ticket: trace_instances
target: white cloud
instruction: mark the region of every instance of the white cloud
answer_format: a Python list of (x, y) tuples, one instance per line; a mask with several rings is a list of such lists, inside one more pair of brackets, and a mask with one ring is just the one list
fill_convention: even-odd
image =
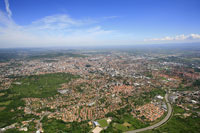
[(11, 19), (4, 13), (0, 10), (0, 28), (4, 26), (7, 27), (9, 27), (15, 25), (15, 23), (11, 20), (13, 19)]
[(31, 26), (38, 29), (47, 29), (52, 30), (68, 28), (74, 26), (79, 26), (83, 23), (77, 20), (74, 20), (67, 15), (66, 14), (62, 14), (60, 15), (54, 15), (45, 17), (41, 19), (37, 20), (31, 23), (33, 24), (29, 25), (30, 28)]
[(112, 30), (106, 30), (99, 26), (96, 22), (89, 19), (84, 19), (80, 20), (74, 19), (69, 16), (65, 14), (54, 15), (45, 17), (35, 21), (30, 24), (25, 26), (17, 25), (12, 19), (7, 16), (1, 10), (0, 12), (0, 47), (27, 47), (38, 46), (56, 46), (56, 45), (60, 46), (79, 45), (92, 45), (99, 44), (99, 42), (103, 43), (103, 41), (107, 41), (108, 40), (108, 36), (112, 36), (112, 35), (114, 31)]
[(69, 15), (65, 14), (60, 14), (48, 16), (42, 18), (34, 21), (28, 25), (22, 26), (24, 25), (17, 25), (12, 19), (12, 13), (9, 7), (9, 1), (5, 0), (6, 10), (6, 14), (0, 10), (0, 47), (30, 47), (37, 46), (35, 47), (42, 46), (65, 46), (78, 45), (76, 46), (85, 45), (91, 45), (102, 44), (109, 41), (109, 37), (113, 36), (114, 30), (106, 30), (102, 28), (96, 20), (86, 19), (72, 19)]
[(106, 19), (110, 19), (119, 18), (119, 16), (109, 16), (105, 17), (102, 18)]
[(0, 47), (30, 47), (37, 46), (35, 47), (42, 46), (54, 46), (59, 45), (57, 46), (84, 45), (94, 45), (107, 39), (107, 35), (112, 35), (113, 31), (104, 29), (100, 26), (98, 25), (97, 21), (89, 19), (79, 19), (81, 20), (71, 18), (69, 15), (65, 14), (60, 14), (49, 16), (47, 16), (38, 20), (33, 21), (31, 24), (23, 26), (21, 25), (17, 25), (12, 19), (12, 13), (10, 9), (9, 8), (9, 1), (5, 0), (7, 14), (3, 12), (0, 9)]
[(12, 13), (9, 6), (9, 0), (4, 0), (5, 2), (6, 10), (8, 14), (8, 17), (11, 18), (12, 14)]
[(200, 34), (192, 34), (189, 36), (193, 39), (200, 39)]
[(149, 42), (156, 41), (168, 42), (172, 41), (170, 42), (174, 41), (172, 42), (185, 41), (200, 41), (200, 34), (191, 34), (187, 35), (181, 34), (183, 35), (172, 36), (174, 37), (167, 36), (162, 38), (158, 38), (146, 39), (144, 41)]

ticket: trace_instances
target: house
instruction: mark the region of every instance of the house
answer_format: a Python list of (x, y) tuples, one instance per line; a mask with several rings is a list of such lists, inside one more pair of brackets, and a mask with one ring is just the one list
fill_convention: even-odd
[(95, 127), (100, 126), (100, 125), (97, 121), (93, 121), (93, 123)]
[(162, 104), (161, 108), (165, 111), (167, 111), (167, 107), (166, 104)]
[(157, 96), (155, 97), (162, 100), (163, 98), (163, 97), (159, 95)]
[(108, 118), (107, 121), (108, 124), (112, 121), (111, 118)]
[(28, 128), (27, 127), (23, 127), (18, 130), (20, 131), (28, 131)]
[(198, 102), (194, 100), (192, 100), (190, 101), (194, 104), (197, 104)]

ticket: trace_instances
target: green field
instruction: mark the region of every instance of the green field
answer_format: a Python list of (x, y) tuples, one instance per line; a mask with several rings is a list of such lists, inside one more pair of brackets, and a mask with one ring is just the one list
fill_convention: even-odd
[(101, 120), (96, 121), (100, 124), (101, 127), (107, 127), (108, 125), (107, 121), (105, 119), (101, 119)]
[(33, 76), (25, 77), (19, 80), (18, 82), (23, 83), (20, 85), (13, 84), (11, 88), (11, 93), (17, 94), (18, 95), (22, 97), (46, 97), (55, 96), (53, 95), (57, 94), (57, 88), (59, 88), (62, 83), (64, 83), (69, 82), (72, 78), (76, 78), (78, 77), (70, 74), (62, 73), (59, 73), (55, 74), (48, 74), (36, 76), (35, 75)]
[(127, 131), (129, 129), (127, 127), (122, 124), (115, 123), (114, 122), (113, 127), (121, 131)]

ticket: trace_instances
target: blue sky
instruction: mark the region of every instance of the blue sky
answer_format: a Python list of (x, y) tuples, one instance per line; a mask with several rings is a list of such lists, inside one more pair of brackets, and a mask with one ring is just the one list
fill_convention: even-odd
[(69, 46), (74, 45), (78, 46), (87, 45), (127, 45), (142, 44), (175, 43), (200, 42), (200, 0), (0, 0), (0, 47), (30, 47), (39, 46), (43, 47), (50, 46)]

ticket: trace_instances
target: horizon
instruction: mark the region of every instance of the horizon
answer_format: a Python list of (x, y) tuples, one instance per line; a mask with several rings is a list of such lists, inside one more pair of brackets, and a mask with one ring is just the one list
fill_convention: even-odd
[(140, 50), (138, 51), (145, 50), (150, 50), (152, 53), (152, 51), (161, 50), (167, 51), (171, 50), (180, 51), (188, 51), (193, 50), (197, 51), (200, 50), (200, 44), (199, 42), (197, 43), (176, 43), (158, 44), (144, 44), (126, 45), (107, 45), (99, 46), (101, 45), (93, 46), (55, 46), (37, 47), (20, 47), (4, 48), (0, 48), (0, 53), (3, 51), (12, 50), (16, 51), (21, 50), (36, 50), (49, 51), (47, 50), (54, 51), (61, 51), (59, 50), (68, 51), (73, 50), (77, 51), (92, 50), (105, 50), (105, 51), (109, 50), (113, 51), (112, 50), (116, 51), (115, 50), (119, 51), (122, 50), (128, 51), (126, 50)]

